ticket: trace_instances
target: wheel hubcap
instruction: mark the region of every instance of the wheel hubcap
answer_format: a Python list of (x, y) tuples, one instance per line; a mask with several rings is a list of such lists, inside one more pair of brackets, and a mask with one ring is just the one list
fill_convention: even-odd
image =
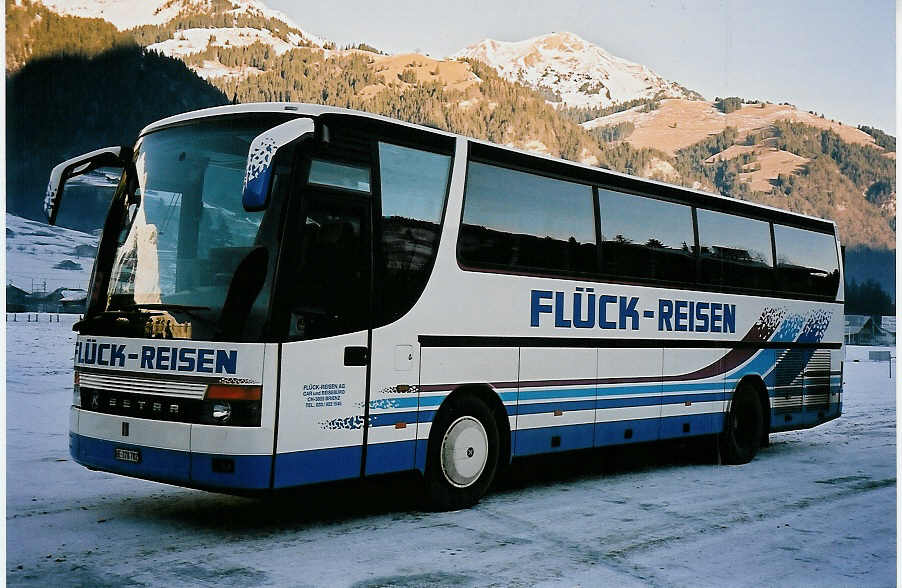
[(456, 487), (463, 488), (470, 486), (478, 480), (486, 465), (488, 454), (488, 441), (485, 429), (479, 420), (471, 416), (464, 416), (455, 420), (448, 429), (443, 439), (441, 449), (441, 466), (443, 474), (449, 483)]

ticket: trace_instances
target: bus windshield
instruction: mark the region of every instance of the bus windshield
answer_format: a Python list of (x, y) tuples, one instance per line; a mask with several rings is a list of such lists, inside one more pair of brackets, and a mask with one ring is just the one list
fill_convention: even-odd
[[(214, 340), (252, 339), (260, 333), (265, 318), (275, 258), (279, 207), (273, 206), (261, 212), (246, 212), (242, 205), (242, 186), (249, 145), (256, 135), (284, 121), (284, 117), (259, 117), (214, 119), (157, 131), (142, 137), (135, 149), (134, 180), (123, 182), (131, 192), (121, 202), (121, 228), (118, 233), (102, 310), (105, 315), (125, 316), (149, 337)], [(272, 193), (279, 191), (279, 179), (288, 177), (277, 166)]]

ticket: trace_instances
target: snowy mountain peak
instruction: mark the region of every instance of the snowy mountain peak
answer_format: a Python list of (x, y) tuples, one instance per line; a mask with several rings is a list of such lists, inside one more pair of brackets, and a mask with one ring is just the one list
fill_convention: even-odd
[(143, 0), (139, 2), (128, 0), (40, 0), (46, 7), (60, 14), (85, 18), (100, 18), (108, 21), (120, 30), (124, 30), (147, 24), (156, 25), (161, 25), (175, 17), (184, 7), (182, 2), (174, 2), (170, 0)]
[(495, 68), (503, 78), (526, 84), (544, 93), (550, 101), (572, 106), (601, 107), (638, 98), (652, 98), (656, 96), (698, 99), (700, 95), (660, 76), (645, 66), (613, 55), (602, 48), (570, 32), (555, 32), (516, 42), (509, 42), (487, 39), (463, 49), (452, 57), (459, 58), (470, 58), (482, 61)]
[(60, 14), (89, 18), (99, 18), (109, 21), (121, 31), (145, 25), (163, 25), (180, 15), (223, 15), (256, 17), (278, 21), (311, 43), (322, 47), (324, 41), (303, 31), (292, 19), (282, 12), (272, 9), (259, 0), (65, 0), (39, 0), (43, 5)]
[[(237, 48), (259, 43), (270, 46), (277, 55), (294, 48), (314, 46), (323, 47), (327, 42), (301, 29), (284, 13), (271, 9), (258, 0), (39, 0), (46, 6), (57, 13), (73, 16), (105, 19), (122, 31), (146, 25), (158, 28), (163, 39), (149, 44), (147, 48), (169, 56), (183, 59), (213, 47)], [(215, 60), (205, 60), (190, 66), (203, 78), (226, 76), (242, 77), (259, 70), (243, 67), (227, 67)]]

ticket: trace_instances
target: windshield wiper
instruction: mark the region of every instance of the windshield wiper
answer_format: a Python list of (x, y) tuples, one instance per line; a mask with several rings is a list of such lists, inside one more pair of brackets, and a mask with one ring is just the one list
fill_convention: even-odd
[(121, 309), (125, 311), (146, 310), (156, 310), (182, 312), (191, 316), (197, 316), (193, 311), (204, 310), (211, 310), (209, 306), (188, 305), (157, 303), (148, 303), (146, 304), (134, 304), (125, 306)]
[(128, 319), (136, 317), (140, 314), (139, 309), (132, 308), (128, 311), (120, 309), (112, 310), (105, 310), (97, 312), (93, 314), (87, 315), (82, 319), (74, 323), (72, 327), (72, 331), (78, 331), (87, 326), (103, 319)]

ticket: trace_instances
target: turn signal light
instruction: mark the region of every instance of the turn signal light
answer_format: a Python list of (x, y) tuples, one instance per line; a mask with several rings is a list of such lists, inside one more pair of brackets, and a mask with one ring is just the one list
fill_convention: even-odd
[(262, 386), (222, 384), (208, 384), (204, 398), (206, 400), (233, 400), (260, 401), (262, 396)]

